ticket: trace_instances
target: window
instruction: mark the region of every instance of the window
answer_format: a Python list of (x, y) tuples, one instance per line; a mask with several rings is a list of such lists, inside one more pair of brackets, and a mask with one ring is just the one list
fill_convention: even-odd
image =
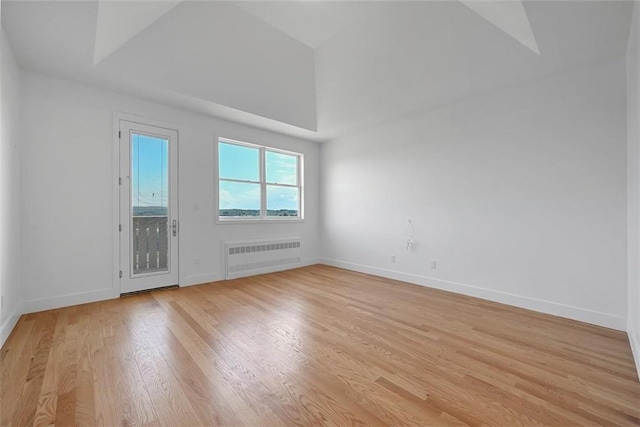
[(302, 193), (301, 176), (303, 155), (257, 145), (224, 139), (220, 138), (218, 142), (218, 220), (261, 220), (302, 219)]

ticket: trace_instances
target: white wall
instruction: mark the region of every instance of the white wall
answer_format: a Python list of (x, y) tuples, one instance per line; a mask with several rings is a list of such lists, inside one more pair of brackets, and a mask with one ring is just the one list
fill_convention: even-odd
[[(620, 329), (626, 328), (627, 302), (625, 62), (622, 58), (554, 75), (543, 80), (526, 83), (431, 112), (382, 125), (322, 145), (321, 214), (324, 258), (331, 264), (467, 294)], [(413, 220), (417, 245), (413, 253), (405, 251), (407, 220)], [(430, 269), (429, 260), (436, 260), (436, 269)], [(398, 257), (395, 263), (390, 262), (390, 255)]]
[(11, 49), (5, 38), (4, 31), (0, 30), (1, 45), (0, 90), (1, 105), (0, 122), (0, 275), (0, 292), (3, 302), (0, 312), (0, 345), (3, 344), (16, 322), (21, 311), (21, 273), (20, 250), (21, 243), (20, 234), (21, 230), (20, 205), (20, 152), (21, 148), (20, 139), (20, 78), (18, 68)]
[[(114, 266), (112, 260), (113, 242), (112, 189), (113, 112), (122, 112), (174, 124), (179, 128), (180, 246), (180, 284), (185, 285), (221, 279), (223, 274), (221, 263), (221, 241), (261, 238), (300, 236), (304, 239), (303, 256), (306, 262), (313, 262), (319, 256), (318, 233), (318, 206), (319, 190), (318, 175), (319, 148), (317, 144), (279, 135), (144, 101), (135, 98), (33, 73), (28, 72), (23, 75), (23, 271), (25, 311), (30, 311), (111, 297)], [(214, 223), (214, 139), (219, 136), (262, 144), (299, 152), (305, 154), (305, 222), (298, 223), (233, 225)]]
[[(638, 5), (627, 64), (629, 88), (629, 173), (626, 177), (625, 112), (625, 62), (621, 59), (574, 70), (388, 124), (319, 145), (27, 71), (21, 78), (3, 36), (2, 76), (1, 273), (5, 304), (0, 313), (3, 340), (14, 314), (111, 297), (113, 266), (112, 169), (112, 113), (119, 111), (177, 124), (180, 131), (181, 284), (193, 284), (222, 278), (220, 241), (300, 235), (305, 239), (305, 261), (314, 262), (322, 253), (327, 263), (451, 290), (616, 328), (636, 328), (636, 351), (639, 326), (638, 255), (638, 182)], [(265, 144), (305, 153), (306, 222), (272, 225), (216, 225), (213, 220), (214, 139), (217, 135)], [(405, 249), (407, 219), (413, 220), (417, 245), (410, 254)], [(629, 181), (629, 290), (627, 296), (627, 186)], [(437, 269), (428, 268), (430, 259), (437, 260)], [(22, 136), (20, 132), (20, 106), (22, 102)]]
[(627, 58), (627, 127), (628, 149), (628, 240), (629, 274), (628, 310), (629, 316), (627, 330), (638, 370), (640, 373), (640, 2), (635, 1), (633, 19), (629, 39)]

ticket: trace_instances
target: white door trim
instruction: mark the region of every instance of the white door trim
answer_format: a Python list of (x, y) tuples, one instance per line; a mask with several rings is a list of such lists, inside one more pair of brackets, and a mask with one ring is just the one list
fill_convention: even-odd
[[(176, 124), (156, 120), (128, 113), (120, 112), (114, 112), (112, 126), (112, 228), (113, 232), (112, 249), (112, 294), (113, 298), (118, 298), (121, 292), (120, 269), (120, 234), (119, 230), (120, 220), (120, 188), (119, 184), (120, 172), (120, 142), (119, 133), (121, 121), (127, 121), (172, 130), (177, 132), (179, 140), (180, 130)], [(179, 149), (177, 163), (179, 164)], [(179, 202), (178, 204), (178, 218), (179, 216)]]

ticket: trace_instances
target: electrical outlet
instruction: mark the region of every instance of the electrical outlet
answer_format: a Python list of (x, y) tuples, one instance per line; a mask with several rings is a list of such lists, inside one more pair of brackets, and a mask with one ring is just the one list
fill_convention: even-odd
[(431, 260), (430, 263), (430, 268), (432, 269), (436, 269), (436, 262), (435, 260)]
[(396, 261), (396, 257), (395, 255), (391, 255), (390, 257), (390, 261), (391, 263), (395, 263)]

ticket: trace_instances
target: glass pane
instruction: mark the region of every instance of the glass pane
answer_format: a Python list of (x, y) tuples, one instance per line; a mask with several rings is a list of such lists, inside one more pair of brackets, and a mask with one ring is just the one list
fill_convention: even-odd
[(168, 149), (169, 143), (167, 139), (132, 133), (131, 138), (131, 172), (132, 218), (131, 236), (132, 240), (132, 268), (133, 274), (138, 274), (168, 270), (168, 203), (169, 199), (168, 174)]
[(219, 178), (244, 180), (251, 181), (259, 181), (259, 149), (227, 143), (219, 142)]
[(298, 163), (298, 156), (289, 155), (270, 151), (266, 151), (265, 155), (266, 165), (266, 180), (268, 183), (279, 184), (298, 185), (298, 177), (297, 173)]
[(226, 181), (219, 181), (219, 217), (260, 217), (260, 184), (232, 182)]
[(299, 192), (298, 188), (267, 185), (267, 216), (273, 217), (278, 216), (299, 216)]

